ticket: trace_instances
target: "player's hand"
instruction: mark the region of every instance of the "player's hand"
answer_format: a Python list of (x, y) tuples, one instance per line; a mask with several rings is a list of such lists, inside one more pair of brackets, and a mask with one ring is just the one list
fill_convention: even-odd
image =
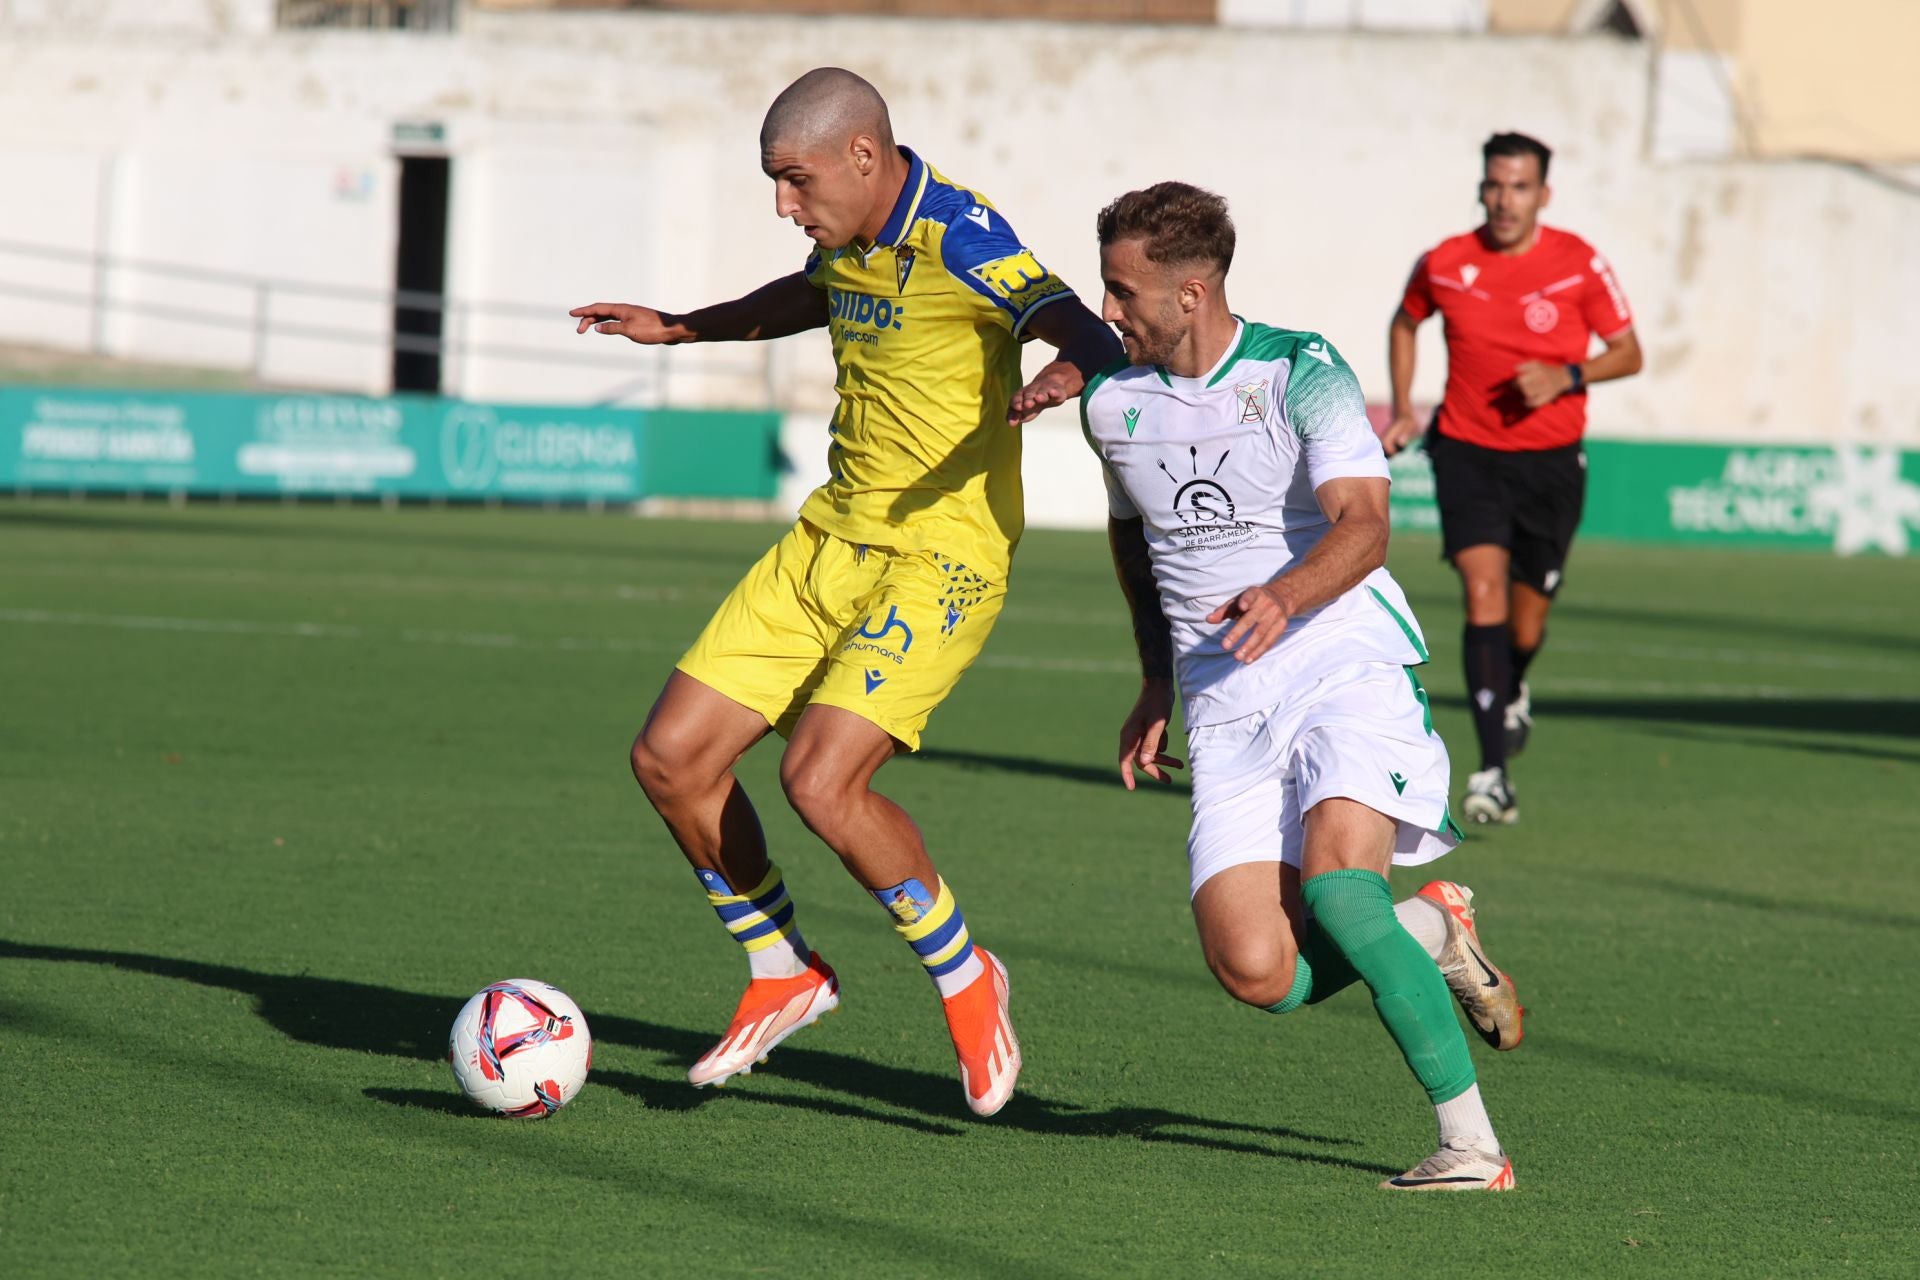
[(1184, 762), (1163, 753), (1168, 740), (1166, 733), (1172, 710), (1172, 683), (1165, 679), (1150, 679), (1143, 682), (1142, 692), (1121, 728), (1118, 759), (1123, 783), (1129, 791), (1136, 789), (1135, 770), (1161, 783), (1170, 781), (1164, 770), (1170, 768), (1184, 768)]
[(1222, 641), (1222, 648), (1242, 663), (1251, 663), (1268, 651), (1284, 632), (1290, 620), (1290, 610), (1279, 590), (1270, 583), (1248, 588), (1210, 613), (1205, 621), (1216, 624), (1232, 619), (1237, 620)]
[(1385, 452), (1390, 456), (1397, 454), (1421, 434), (1421, 428), (1411, 408), (1393, 414), (1380, 438)]
[(584, 334), (591, 328), (602, 334), (623, 336), (634, 342), (647, 345), (667, 344), (679, 341), (683, 336), (673, 318), (652, 308), (631, 304), (599, 302), (572, 309), (568, 314), (579, 321), (575, 333)]
[(1009, 403), (1008, 422), (1012, 425), (1019, 425), (1032, 420), (1047, 408), (1064, 403), (1078, 396), (1084, 388), (1084, 376), (1076, 365), (1066, 360), (1057, 360), (1044, 367), (1034, 379), (1014, 394)]
[(1551, 402), (1572, 388), (1572, 378), (1565, 365), (1530, 361), (1518, 367), (1513, 383), (1530, 410), (1537, 409)]

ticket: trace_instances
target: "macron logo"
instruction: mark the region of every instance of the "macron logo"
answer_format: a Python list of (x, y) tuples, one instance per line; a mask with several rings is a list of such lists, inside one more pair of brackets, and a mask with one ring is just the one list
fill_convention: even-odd
[(976, 223), (984, 230), (991, 230), (991, 220), (989, 211), (983, 206), (976, 205), (966, 212), (966, 218)]
[(1303, 349), (1303, 354), (1331, 367), (1333, 362), (1324, 342), (1314, 342)]
[(868, 669), (863, 672), (866, 685), (866, 692), (870, 695), (881, 685), (886, 683), (886, 678), (882, 676), (878, 669)]

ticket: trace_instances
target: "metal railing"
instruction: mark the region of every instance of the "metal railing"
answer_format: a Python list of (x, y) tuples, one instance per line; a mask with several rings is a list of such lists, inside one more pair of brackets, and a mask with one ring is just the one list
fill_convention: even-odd
[[(259, 276), (213, 268), (137, 260), (118, 255), (0, 238), (0, 297), (88, 310), (90, 350), (96, 355), (143, 358), (140, 352), (109, 349), (107, 318), (119, 314), (250, 335), (246, 370), (257, 380), (267, 379), (269, 343), (280, 337), (437, 355), (445, 359), (506, 361), (597, 370), (618, 381), (592, 399), (609, 405), (641, 396), (655, 404), (668, 403), (670, 360), (666, 347), (636, 353), (629, 344), (611, 344), (608, 352), (467, 339), (477, 318), (499, 318), (538, 323), (571, 338), (566, 306), (457, 298), (443, 293), (374, 289)], [(228, 311), (117, 294), (115, 285), (139, 276), (233, 289), (239, 305)], [(765, 343), (738, 347), (736, 360), (702, 360), (697, 376), (755, 383), (764, 407), (777, 407), (771, 352)], [(388, 323), (379, 327), (355, 328), (290, 320), (276, 304), (291, 299), (315, 299), (379, 306)], [(65, 288), (19, 281), (5, 269), (9, 257), (85, 268), (86, 284)], [(395, 308), (443, 315), (443, 336), (405, 333), (390, 327)], [(635, 356), (652, 366), (636, 378)]]
[(354, 2), (350, 0), (278, 0), (276, 7), (276, 25), (282, 28), (306, 29), (313, 28), (374, 30), (451, 31), (455, 29), (459, 0), (386, 0), (382, 2)]

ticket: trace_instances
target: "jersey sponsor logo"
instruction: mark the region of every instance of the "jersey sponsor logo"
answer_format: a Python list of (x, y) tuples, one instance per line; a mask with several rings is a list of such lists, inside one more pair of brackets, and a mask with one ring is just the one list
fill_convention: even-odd
[[(913, 642), (913, 633), (907, 623), (898, 617), (897, 606), (889, 606), (887, 614), (876, 629), (874, 615), (870, 614), (864, 619), (854, 636), (841, 646), (840, 653), (858, 652), (871, 655), (873, 660), (885, 660), (902, 667)], [(897, 651), (893, 646), (890, 637), (896, 630), (901, 636)], [(869, 692), (874, 688), (870, 675)]]
[(1265, 379), (1237, 384), (1233, 389), (1239, 408), (1239, 423), (1264, 422), (1269, 407), (1268, 396), (1269, 381)]
[(1308, 345), (1302, 349), (1303, 354), (1324, 364), (1331, 367), (1333, 363), (1333, 359), (1324, 341), (1317, 341)]
[(1551, 300), (1540, 298), (1526, 305), (1523, 314), (1524, 323), (1533, 332), (1543, 334), (1551, 332), (1557, 325), (1559, 320), (1559, 308)]
[(869, 615), (863, 622), (857, 634), (868, 639), (885, 640), (891, 632), (898, 630), (903, 637), (900, 647), (902, 653), (909, 651), (913, 642), (913, 634), (908, 624), (898, 618), (897, 607), (890, 605), (885, 619), (878, 630), (869, 630), (874, 620), (873, 615)]
[(1067, 291), (1068, 286), (1043, 267), (1029, 250), (1022, 249), (1017, 252), (973, 268), (971, 274), (995, 294), (1018, 310), (1026, 310), (1042, 299)]
[(829, 290), (829, 314), (831, 319), (855, 326), (870, 326), (876, 330), (902, 330), (904, 325), (905, 306), (892, 300), (854, 291), (834, 287)]
[(1182, 481), (1163, 459), (1156, 461), (1159, 467), (1177, 487), (1173, 502), (1173, 512), (1182, 525), (1202, 535), (1189, 540), (1193, 546), (1224, 541), (1237, 541), (1252, 534), (1251, 528), (1235, 520), (1236, 507), (1233, 496), (1216, 477), (1232, 450), (1224, 450), (1207, 475), (1200, 474), (1197, 447), (1189, 446), (1190, 477)]
[(1138, 406), (1126, 408), (1123, 412), (1123, 417), (1127, 433), (1130, 439), (1134, 434), (1141, 416), (1141, 410)]

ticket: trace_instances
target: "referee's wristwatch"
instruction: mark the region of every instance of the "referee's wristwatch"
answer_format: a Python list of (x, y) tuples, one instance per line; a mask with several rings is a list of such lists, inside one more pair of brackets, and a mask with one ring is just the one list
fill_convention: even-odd
[(1584, 391), (1586, 381), (1582, 365), (1578, 363), (1569, 363), (1565, 366), (1571, 380), (1571, 385), (1564, 394), (1577, 394)]

